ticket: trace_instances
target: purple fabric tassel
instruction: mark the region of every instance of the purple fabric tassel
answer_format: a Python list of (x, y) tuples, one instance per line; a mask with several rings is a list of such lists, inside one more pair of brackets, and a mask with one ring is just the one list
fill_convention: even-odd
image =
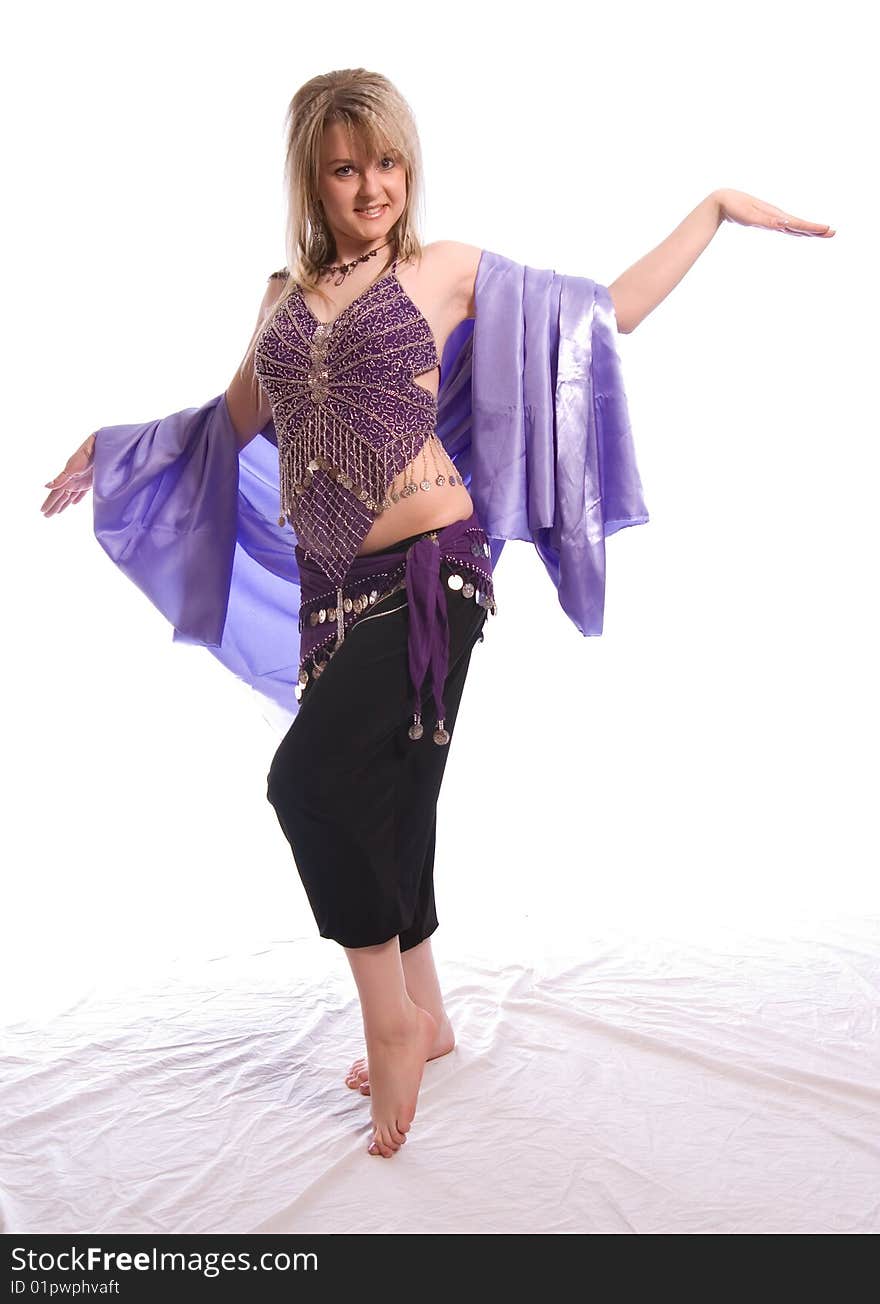
[(433, 537), (424, 537), (409, 547), (407, 554), (406, 577), (410, 626), (408, 651), (410, 676), (413, 689), (413, 712), (419, 714), (421, 707), (421, 693), (429, 662), (431, 666), (434, 697), (438, 724), (445, 719), (443, 692), (447, 675), (449, 642), (447, 610), (441, 587), (439, 543)]
[[(366, 596), (380, 598), (371, 588), (376, 582), (389, 593), (405, 590), (408, 613), (407, 658), (412, 691), (413, 717), (408, 736), (415, 741), (422, 737), (421, 700), (424, 682), (430, 666), (437, 716), (433, 739), (438, 746), (448, 743), (450, 735), (445, 726), (444, 692), (449, 660), (449, 628), (447, 603), (454, 592), (453, 601), (478, 601), (493, 613), (496, 609), (491, 556), (491, 543), (474, 512), (470, 517), (447, 524), (402, 547), (355, 556), (343, 586), (336, 589), (331, 599), (332, 581), (303, 547), (295, 546), (303, 600), (300, 616), (302, 635), (299, 685), (303, 690), (315, 677), (316, 660), (323, 665), (337, 651), (368, 607), (357, 606)], [(335, 630), (341, 618), (344, 635), (331, 646), (328, 630)], [(450, 569), (450, 594), (444, 592), (443, 563)], [(314, 622), (310, 618), (324, 608), (326, 620)], [(332, 603), (333, 616), (327, 615), (327, 606)]]

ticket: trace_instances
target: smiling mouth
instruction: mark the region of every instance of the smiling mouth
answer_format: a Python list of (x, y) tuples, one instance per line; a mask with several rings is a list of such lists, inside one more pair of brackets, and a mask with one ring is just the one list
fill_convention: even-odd
[(361, 208), (355, 210), (359, 215), (371, 218), (375, 218), (381, 215), (389, 205), (384, 204), (369, 209)]

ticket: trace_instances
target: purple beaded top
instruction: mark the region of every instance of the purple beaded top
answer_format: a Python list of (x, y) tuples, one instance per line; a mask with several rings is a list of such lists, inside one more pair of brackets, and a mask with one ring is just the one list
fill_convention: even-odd
[(270, 402), (278, 441), (281, 511), (294, 529), (298, 541), (335, 584), (341, 584), (376, 517), (392, 505), (387, 492), (395, 477), (409, 465), (437, 425), (437, 398), (413, 378), (440, 365), (430, 325), (399, 283), (396, 258), (387, 272), (365, 288), (330, 324), (317, 321), (298, 287), (280, 303), (258, 336), (253, 367)]

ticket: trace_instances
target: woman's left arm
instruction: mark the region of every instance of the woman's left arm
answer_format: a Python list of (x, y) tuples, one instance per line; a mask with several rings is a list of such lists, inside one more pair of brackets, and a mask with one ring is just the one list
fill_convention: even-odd
[(681, 280), (707, 246), (723, 221), (728, 220), (742, 225), (763, 227), (793, 235), (830, 237), (836, 233), (826, 224), (818, 224), (787, 215), (781, 210), (753, 196), (735, 190), (720, 189), (707, 196), (662, 243), (621, 274), (608, 288), (614, 306), (619, 333), (630, 333), (662, 302)]

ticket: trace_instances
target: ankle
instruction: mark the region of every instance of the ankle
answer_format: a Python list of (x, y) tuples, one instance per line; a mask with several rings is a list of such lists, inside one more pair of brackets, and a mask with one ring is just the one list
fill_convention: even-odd
[(434, 985), (423, 986), (418, 983), (406, 982), (406, 994), (414, 1005), (428, 1012), (440, 1024), (448, 1021), (448, 1015), (445, 1008), (442, 995)]
[(364, 1030), (366, 1041), (401, 1041), (409, 1037), (417, 1020), (417, 1005), (407, 996), (404, 1001), (376, 1010), (364, 1015)]
[(427, 1007), (435, 1022), (436, 1028), (435, 1035), (443, 1035), (451, 1032), (452, 1028), (451, 1022), (445, 1008), (441, 1005), (438, 1009)]

